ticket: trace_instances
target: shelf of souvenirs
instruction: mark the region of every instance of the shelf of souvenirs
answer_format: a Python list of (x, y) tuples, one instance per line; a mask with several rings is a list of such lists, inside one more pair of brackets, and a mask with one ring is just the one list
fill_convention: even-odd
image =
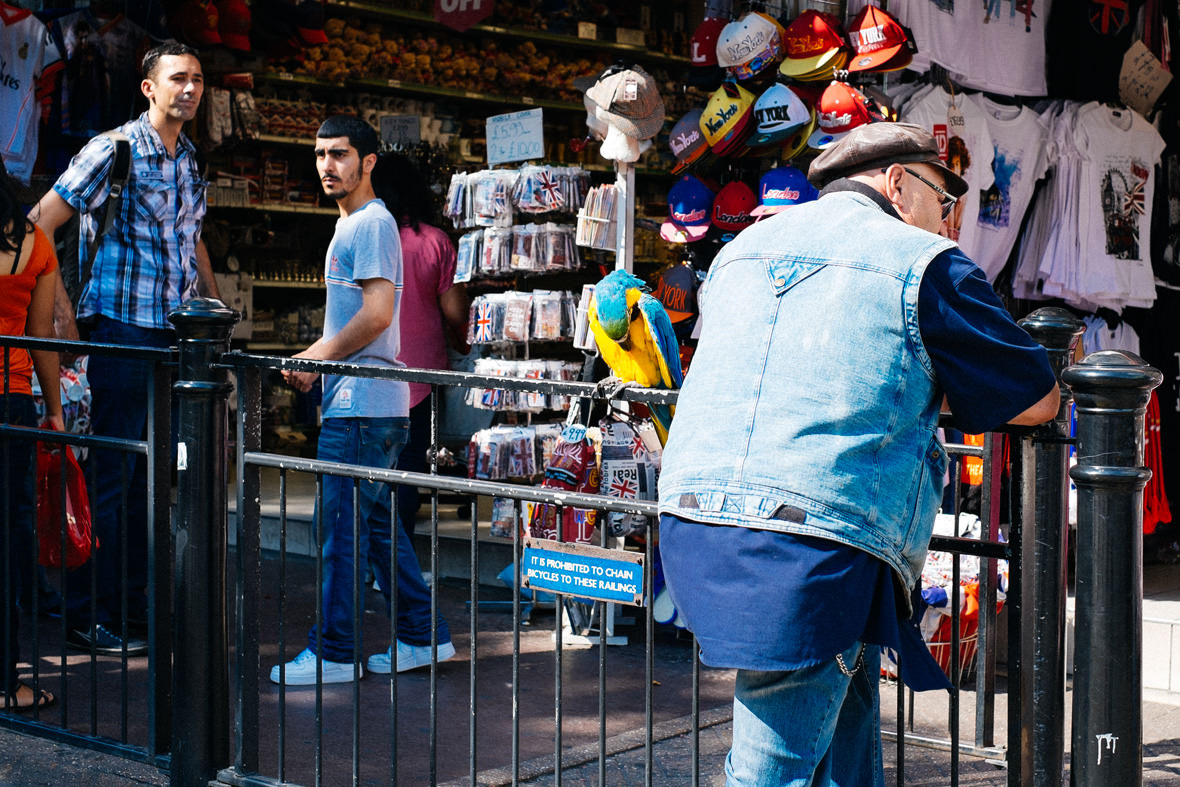
[(310, 289), (322, 290), (324, 286), (323, 278), (259, 278), (256, 274), (252, 281), (253, 288)]
[[(691, 62), (687, 56), (669, 54), (648, 48), (647, 43), (630, 43), (546, 32), (541, 30), (518, 29), (486, 24), (476, 24), (465, 31), (524, 41), (588, 49), (631, 56), (637, 60), (667, 65), (686, 66)], [(435, 20), (430, 13), (396, 8), (369, 2), (359, 2), (355, 0), (327, 0), (325, 7), (328, 12), (346, 12), (374, 19), (410, 23), (417, 26), (448, 30), (446, 26)], [(644, 36), (644, 31), (627, 31), (632, 36)], [(597, 29), (592, 25), (586, 30), (593, 30), (597, 35)]]
[(262, 143), (303, 147), (315, 147), (315, 137), (296, 137), (272, 134), (259, 134), (255, 141)]
[(502, 107), (522, 105), (527, 108), (537, 107), (578, 112), (585, 112), (584, 104), (525, 96), (505, 96), (447, 87), (414, 83), (399, 79), (360, 78), (337, 82), (283, 71), (255, 75), (256, 81), (281, 85), (289, 85), (330, 90), (338, 90), (343, 87), (394, 92), (427, 96), (434, 98), (448, 98), (492, 104)]
[(308, 214), (339, 217), (340, 213), (338, 208), (283, 202), (269, 202), (247, 203), (226, 202), (210, 200), (207, 206), (212, 209), (230, 209), (259, 211), (283, 213)]

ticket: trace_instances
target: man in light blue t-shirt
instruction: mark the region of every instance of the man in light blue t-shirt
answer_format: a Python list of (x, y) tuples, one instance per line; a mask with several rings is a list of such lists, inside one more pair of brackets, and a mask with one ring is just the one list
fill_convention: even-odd
[[(327, 118), (316, 133), (316, 162), (324, 192), (337, 201), (341, 214), (325, 260), (326, 307), (322, 338), (293, 357), (400, 366), (398, 309), (403, 287), (401, 250), (396, 222), (373, 190), (370, 177), (378, 157), (378, 140), (372, 128), (357, 117), (340, 115)], [(364, 673), (359, 664), (361, 633), (353, 628), (358, 566), (353, 563), (353, 480), (325, 475), (318, 519), (324, 528), (323, 628), (311, 627), (307, 647), (289, 663), (272, 668), (270, 680), (291, 686), (316, 684), (317, 656), (321, 657), (323, 683), (350, 682)], [(386, 469), (392, 468), (408, 434), (408, 384), (402, 381), (324, 374), (322, 423), (317, 452), (318, 459)], [(403, 534), (397, 541), (398, 598), (396, 671), (400, 672), (431, 664), (431, 599), (410, 540)], [(370, 560), (390, 611), (392, 534), (403, 530), (394, 526), (388, 484), (362, 480), (359, 484), (358, 554)], [(448, 660), (456, 654), (445, 622), (438, 619), (438, 661)], [(368, 658), (368, 671), (387, 674), (393, 670), (393, 647)], [(286, 370), (283, 377), (299, 391), (309, 391), (319, 374)]]

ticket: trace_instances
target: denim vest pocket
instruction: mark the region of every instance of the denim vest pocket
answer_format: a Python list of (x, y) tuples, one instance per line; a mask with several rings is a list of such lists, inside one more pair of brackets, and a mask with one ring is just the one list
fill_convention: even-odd
[(927, 548), (931, 529), (942, 498), (942, 488), (948, 465), (947, 452), (935, 432), (930, 436), (911, 497), (912, 503), (907, 531), (902, 545), (904, 556), (913, 566), (917, 560), (916, 570), (921, 570), (920, 560)]
[(766, 272), (769, 282), (774, 291), (776, 296), (781, 296), (793, 287), (826, 267), (822, 263), (804, 261), (791, 258), (768, 258), (764, 260)]

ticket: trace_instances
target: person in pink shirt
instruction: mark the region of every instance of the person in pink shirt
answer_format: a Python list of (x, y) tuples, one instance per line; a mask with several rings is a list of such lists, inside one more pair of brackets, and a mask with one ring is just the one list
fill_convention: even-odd
[[(411, 160), (398, 152), (381, 156), (373, 174), (374, 190), (398, 223), (403, 259), (404, 288), (400, 310), (401, 345), (397, 358), (409, 368), (448, 370), (447, 344), (464, 355), (470, 350), (466, 340), (469, 300), (464, 286), (453, 282), (456, 264), (456, 248), (444, 231), (430, 224), (435, 200), (423, 175)], [(430, 385), (410, 382), (410, 436), (398, 459), (398, 470), (425, 472), (428, 466), (427, 451), (430, 446)], [(413, 533), (419, 505), (419, 489), (411, 484), (397, 487), (398, 518), (409, 534)]]

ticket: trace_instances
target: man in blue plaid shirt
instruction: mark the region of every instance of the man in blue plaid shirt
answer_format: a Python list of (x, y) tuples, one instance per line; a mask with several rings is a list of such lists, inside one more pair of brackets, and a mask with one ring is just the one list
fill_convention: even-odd
[[(199, 236), (206, 208), (204, 179), (195, 147), (182, 132), (183, 125), (194, 118), (203, 93), (203, 74), (195, 49), (174, 41), (151, 49), (143, 58), (141, 90), (148, 101), (148, 111), (117, 129), (131, 140), (131, 172), (110, 231), (103, 235), (79, 301), (78, 319), (91, 325), (91, 342), (168, 348), (175, 339), (167, 314), (197, 295), (219, 297), (208, 254)], [(147, 517), (146, 467), (144, 457), (134, 457), (125, 491), (124, 453), (94, 450), (91, 501), (99, 547), (89, 562), (69, 575), (67, 588), (68, 644), (81, 649), (120, 654), (125, 643), (130, 656), (146, 653), (146, 642), (138, 636), (146, 629)], [(99, 135), (80, 151), (31, 215), (48, 235), (80, 212), (80, 257), (94, 244), (102, 212), (110, 193), (109, 178), (116, 146), (110, 137)], [(92, 392), (92, 424), (94, 434), (124, 438), (144, 438), (151, 366), (146, 362), (93, 355), (87, 370)], [(55, 313), (64, 338), (78, 338), (69, 301), (59, 283)], [(91, 571), (96, 572), (97, 599), (90, 599)], [(121, 565), (121, 534), (126, 538), (127, 564)], [(124, 493), (126, 502), (126, 533), (121, 533)], [(127, 619), (121, 617), (123, 592), (127, 598)]]

